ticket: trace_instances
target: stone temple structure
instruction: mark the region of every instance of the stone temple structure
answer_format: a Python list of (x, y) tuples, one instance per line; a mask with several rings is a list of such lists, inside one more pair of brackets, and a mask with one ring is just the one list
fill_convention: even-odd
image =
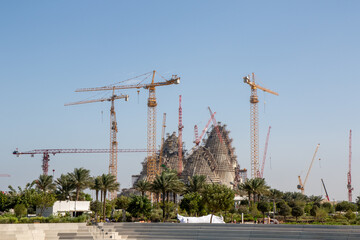
[[(199, 146), (195, 146), (188, 152), (183, 151), (183, 169), (181, 177), (185, 182), (191, 177), (195, 175), (206, 175), (208, 183), (220, 183), (230, 187), (232, 187), (246, 178), (246, 169), (241, 170), (232, 146), (232, 140), (229, 136), (230, 131), (226, 130), (226, 126), (218, 122), (218, 127), (209, 129)], [(178, 138), (175, 132), (167, 135), (162, 148), (162, 155), (161, 163), (158, 155), (157, 164), (163, 168), (177, 169), (178, 163)], [(140, 175), (136, 175), (138, 180), (146, 178), (146, 158), (145, 161), (142, 163), (143, 167)]]

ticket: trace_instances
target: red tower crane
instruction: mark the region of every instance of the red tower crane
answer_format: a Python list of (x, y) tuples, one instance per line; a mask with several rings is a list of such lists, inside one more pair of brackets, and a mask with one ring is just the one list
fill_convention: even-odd
[[(33, 150), (24, 152), (20, 152), (17, 150), (12, 153), (18, 157), (21, 155), (31, 155), (31, 157), (34, 157), (34, 155), (42, 154), (43, 155), (42, 166), (43, 173), (44, 175), (48, 175), (48, 169), (49, 165), (48, 163), (50, 160), (50, 154), (54, 155), (58, 154), (69, 153), (110, 153), (114, 150), (110, 149), (35, 149), (37, 150)], [(120, 153), (141, 152), (148, 152), (148, 150), (146, 149), (117, 149), (117, 152)]]
[(178, 130), (178, 175), (180, 175), (181, 174), (183, 169), (182, 160), (182, 154), (183, 150), (182, 145), (182, 130), (184, 127), (182, 123), (182, 112), (181, 99), (181, 95), (179, 95), (179, 113)]
[(267, 151), (269, 138), (270, 134), (271, 126), (269, 126), (266, 140), (265, 145), (263, 159), (261, 170), (261, 173), (259, 175), (260, 178), (263, 178), (264, 169), (266, 158)]
[(348, 197), (348, 201), (351, 202), (352, 202), (352, 190), (353, 190), (351, 178), (351, 167), (352, 151), (352, 130), (350, 130), (349, 137), (349, 170), (347, 174), (347, 181)]

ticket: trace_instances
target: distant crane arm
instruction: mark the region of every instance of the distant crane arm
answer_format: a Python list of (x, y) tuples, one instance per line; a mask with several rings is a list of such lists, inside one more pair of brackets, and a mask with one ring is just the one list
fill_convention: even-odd
[(254, 84), (255, 87), (266, 92), (273, 94), (278, 96), (279, 94), (278, 93), (271, 90), (265, 88), (258, 85)]
[(304, 189), (306, 183), (308, 179), (309, 174), (311, 169), (317, 153), (318, 149), (320, 145), (319, 143), (317, 146), (314, 154), (309, 168), (305, 179), (303, 185), (302, 185)]
[(129, 96), (127, 95), (116, 95), (114, 96), (109, 98), (105, 98), (89, 100), (83, 101), (73, 102), (65, 104), (63, 105), (66, 106), (75, 105), (88, 103), (99, 102), (112, 101), (114, 98), (114, 100), (119, 99), (125, 98), (125, 101), (128, 101)]
[(121, 89), (138, 89), (143, 88), (148, 89), (152, 87), (165, 86), (173, 84), (179, 84), (180, 82), (180, 77), (177, 77), (175, 74), (170, 80), (163, 82), (159, 82), (147, 84), (135, 84), (131, 85), (113, 86), (108, 86), (92, 88), (82, 88), (75, 90), (75, 92), (79, 92), (98, 91), (102, 91), (111, 90), (116, 89), (114, 90)]
[[(13, 154), (17, 156), (23, 155), (27, 154), (28, 155), (45, 154), (44, 153), (55, 155), (55, 154), (66, 153), (108, 153), (112, 151), (111, 149), (35, 149), (37, 150), (33, 150), (24, 152), (14, 151)], [(146, 149), (117, 149), (117, 152), (148, 152), (148, 150)]]
[(269, 139), (270, 134), (271, 126), (269, 126), (266, 140), (265, 145), (264, 153), (263, 158), (263, 160), (261, 170), (260, 177), (263, 178), (264, 169), (265, 165), (266, 158), (268, 145)]

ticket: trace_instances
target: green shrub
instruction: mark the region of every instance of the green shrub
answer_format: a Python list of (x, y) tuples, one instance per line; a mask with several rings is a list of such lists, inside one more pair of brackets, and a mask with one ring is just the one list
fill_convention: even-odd
[(5, 224), (9, 223), (8, 218), (9, 217), (1, 217), (0, 220), (0, 224)]
[(152, 209), (150, 213), (150, 217), (149, 217), (152, 222), (160, 222), (162, 219), (162, 209)]
[(9, 223), (17, 223), (18, 222), (18, 218), (14, 217), (9, 217), (8, 219)]
[(23, 204), (17, 204), (16, 206), (15, 204), (14, 211), (16, 216), (19, 217), (25, 216), (27, 213), (27, 209), (25, 205)]
[(345, 217), (350, 220), (354, 220), (356, 218), (356, 214), (354, 213), (350, 210), (350, 209), (346, 212)]
[(28, 223), (29, 222), (29, 218), (25, 217), (21, 217), (23, 218), (20, 218), (19, 222), (22, 223)]

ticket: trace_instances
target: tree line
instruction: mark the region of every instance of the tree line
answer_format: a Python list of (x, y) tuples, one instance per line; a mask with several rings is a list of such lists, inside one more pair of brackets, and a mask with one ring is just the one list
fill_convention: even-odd
[[(82, 168), (75, 168), (73, 172), (63, 174), (57, 179), (47, 175), (40, 175), (38, 179), (26, 184), (25, 188), (18, 187), (18, 190), (9, 185), (10, 191), (6, 194), (0, 192), (0, 211), (4, 212), (14, 209), (16, 217), (21, 217), (29, 213), (35, 213), (36, 208), (40, 208), (40, 215), (44, 209), (53, 205), (56, 200), (86, 200), (91, 201), (92, 216), (97, 222), (108, 218), (117, 221), (176, 221), (176, 214), (188, 216), (220, 215), (224, 216), (226, 222), (240, 221), (242, 215), (245, 221), (257, 221), (268, 216), (287, 222), (312, 222), (342, 224), (353, 224), (360, 223), (360, 219), (355, 214), (360, 205), (360, 198), (358, 197), (356, 203), (342, 202), (335, 204), (324, 202), (321, 196), (307, 196), (297, 192), (282, 192), (267, 185), (264, 179), (259, 178), (251, 179), (230, 188), (221, 184), (207, 183), (206, 177), (196, 175), (185, 180), (179, 178), (176, 170), (166, 169), (151, 182), (144, 179), (137, 181), (135, 185), (136, 193), (129, 196), (120, 196), (113, 200), (107, 200), (108, 192), (119, 191), (119, 185), (116, 181), (115, 177), (109, 174), (103, 174), (99, 176), (91, 176), (89, 170)], [(86, 188), (95, 192), (95, 199), (93, 200), (90, 195), (85, 193)], [(243, 197), (238, 201), (234, 200), (235, 195)]]

